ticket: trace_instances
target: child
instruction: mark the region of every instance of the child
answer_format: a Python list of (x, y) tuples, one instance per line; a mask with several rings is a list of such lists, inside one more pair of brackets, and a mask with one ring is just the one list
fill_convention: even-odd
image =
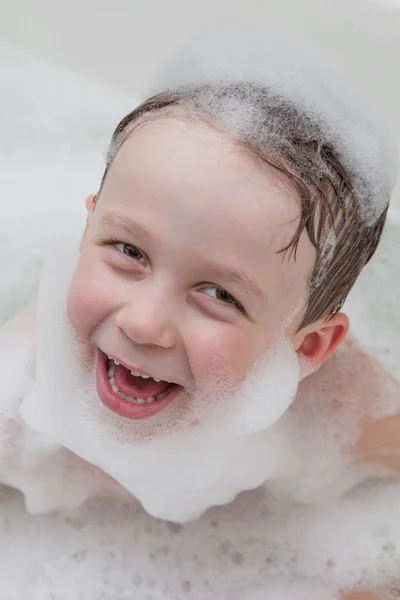
[[(88, 219), (79, 262), (68, 290), (67, 311), (88, 366), (97, 365), (95, 403), (102, 402), (126, 428), (130, 418), (135, 424), (135, 437), (151, 438), (156, 431), (159, 437), (208, 419), (216, 409), (216, 396), (222, 406), (228, 397), (232, 410), (238, 402), (234, 391), (260, 356), (267, 356), (261, 380), (264, 392), (274, 394), (274, 406), (265, 414), (256, 412), (257, 423), (245, 423), (248, 432), (257, 432), (275, 422), (290, 404), (299, 379), (326, 362), (326, 366), (303, 382), (292, 409), (322, 395), (326, 404), (336, 403), (339, 388), (343, 405), (351, 398), (364, 402), (361, 416), (368, 415), (367, 404), (385, 389), (397, 400), (399, 385), (350, 341), (327, 362), (348, 331), (348, 319), (338, 311), (355, 278), (376, 247), (384, 223), (386, 209), (374, 225), (366, 228), (355, 210), (350, 213), (337, 230), (338, 242), (323, 286), (317, 287), (301, 308), (294, 311), (322, 260), (308, 237), (315, 235), (311, 223), (316, 217), (314, 210), (303, 225), (295, 184), (300, 185), (283, 167), (266, 164), (217, 128), (186, 112), (184, 102), (168, 94), (151, 100), (128, 116), (116, 130), (111, 158), (99, 193), (87, 199)], [(388, 466), (398, 466), (398, 432), (394, 418), (366, 425), (357, 449)], [(34, 344), (34, 323), (27, 315), (4, 327), (3, 338), (10, 354), (7, 336), (12, 336), (16, 352), (20, 352), (14, 327), (18, 328), (27, 358), (34, 362), (25, 339), (30, 328)], [(333, 183), (344, 191), (347, 181), (339, 179), (342, 168), (331, 148), (319, 151), (330, 163), (332, 181), (327, 200), (335, 202)], [(288, 363), (293, 373), (282, 373), (287, 383), (271, 384), (271, 360), (276, 371)], [(314, 159), (318, 149), (302, 148), (300, 139), (296, 147), (303, 165), (310, 151)], [(290, 248), (294, 236), (297, 250), (296, 258), (282, 257), (281, 248)], [(257, 387), (240, 392), (254, 405)], [(298, 373), (289, 348), (293, 347), (303, 372)], [(383, 444), (394, 452), (387, 456), (379, 456)], [(63, 407), (61, 428), (65, 428), (67, 416)], [(288, 347), (281, 341), (282, 322)], [(61, 399), (73, 390), (57, 391)], [(352, 202), (349, 186), (345, 201)], [(246, 92), (233, 88), (233, 94)]]
[[(153, 516), (178, 521), (196, 518), (210, 506), (228, 503), (241, 491), (268, 483), (303, 499), (312, 498), (307, 471), (320, 474), (321, 465), (298, 467), (312, 447), (304, 443), (305, 425), (324, 426), (319, 452), (325, 456), (337, 451), (326, 475), (340, 494), (365, 476), (363, 462), (399, 469), (400, 417), (378, 418), (377, 398), (385, 395), (385, 411), (394, 413), (398, 406), (400, 384), (351, 341), (345, 341), (350, 321), (340, 310), (350, 290), (377, 247), (386, 219), (390, 185), (378, 142), (366, 151), (351, 146), (352, 138), (374, 135), (357, 112), (357, 128), (347, 130), (349, 145), (322, 112), (313, 112), (286, 88), (270, 87), (255, 80), (235, 80), (231, 75), (222, 82), (200, 81), (156, 94), (122, 120), (115, 130), (100, 190), (86, 200), (88, 217), (79, 256), (56, 262), (43, 277), (36, 313), (32, 309), (3, 327), (0, 341), (11, 366), (3, 376), (1, 480), (22, 490), (32, 513), (78, 506), (91, 495), (110, 494), (126, 499), (129, 491)], [(379, 176), (367, 176), (372, 163)], [(352, 445), (353, 454), (337, 462)], [(346, 124), (355, 116), (349, 111)]]

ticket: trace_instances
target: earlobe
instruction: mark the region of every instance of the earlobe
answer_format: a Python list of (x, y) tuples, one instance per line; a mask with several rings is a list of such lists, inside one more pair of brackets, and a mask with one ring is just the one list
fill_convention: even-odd
[(314, 324), (310, 330), (306, 332), (297, 350), (298, 357), (301, 363), (309, 365), (310, 370), (316, 370), (328, 359), (343, 340), (348, 332), (349, 326), (349, 321), (346, 315), (340, 313), (319, 323)]

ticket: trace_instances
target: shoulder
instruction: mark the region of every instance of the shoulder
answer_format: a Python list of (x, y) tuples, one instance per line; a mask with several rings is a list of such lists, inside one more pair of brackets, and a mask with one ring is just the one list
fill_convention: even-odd
[(347, 404), (350, 399), (354, 403), (359, 404), (364, 414), (375, 414), (382, 412), (381, 399), (383, 395), (394, 400), (400, 396), (400, 382), (396, 379), (370, 354), (353, 338), (348, 337), (322, 367), (315, 373), (306, 378), (300, 385), (300, 395), (308, 394), (323, 393), (326, 401), (331, 400), (337, 405)]
[(351, 445), (355, 457), (365, 462), (400, 471), (400, 381), (391, 374), (371, 355), (353, 339), (349, 338), (337, 350), (321, 369), (302, 382), (296, 402), (299, 409), (302, 402), (312, 402), (317, 399), (340, 411), (350, 408), (354, 419), (354, 439)]

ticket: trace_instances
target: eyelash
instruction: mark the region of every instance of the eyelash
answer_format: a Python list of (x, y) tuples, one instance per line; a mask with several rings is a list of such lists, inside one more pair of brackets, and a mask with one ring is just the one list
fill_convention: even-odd
[[(116, 238), (109, 238), (106, 240), (104, 240), (100, 242), (101, 247), (102, 246), (115, 246), (115, 247), (119, 245), (127, 246), (132, 248), (136, 248), (141, 255), (147, 260), (147, 258), (145, 254), (136, 246), (132, 244)], [(126, 254), (122, 252), (119, 252), (122, 254), (128, 258), (128, 259), (131, 258), (131, 260), (138, 260), (131, 257), (130, 257)]]
[(228, 292), (223, 288), (213, 285), (215, 286), (210, 286), (207, 288), (202, 288), (205, 289), (214, 289), (218, 291), (218, 290), (226, 293), (233, 301), (234, 302), (225, 302), (216, 298), (209, 296), (210, 300), (216, 304), (220, 305), (222, 304), (226, 306), (232, 306), (242, 314), (246, 314), (246, 312), (244, 308), (241, 304), (233, 295)]
[[(216, 298), (208, 296), (212, 302), (220, 306), (222, 304), (226, 306), (232, 305), (237, 310), (242, 314), (246, 314), (245, 310), (241, 303), (231, 294), (226, 290), (218, 286), (213, 285), (203, 289), (210, 289), (212, 288), (226, 293), (234, 302), (225, 302)], [(100, 242), (100, 246), (113, 246), (122, 245), (131, 247), (136, 248), (141, 255), (147, 260), (146, 256), (138, 247), (134, 245), (120, 240), (116, 238), (109, 238)], [(120, 251), (119, 252), (131, 260), (138, 260), (131, 257)]]

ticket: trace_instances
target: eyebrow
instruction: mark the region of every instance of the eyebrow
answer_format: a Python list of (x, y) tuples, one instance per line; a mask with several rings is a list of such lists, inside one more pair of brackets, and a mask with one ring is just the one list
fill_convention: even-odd
[[(262, 302), (266, 303), (268, 302), (268, 298), (262, 291), (253, 277), (245, 272), (235, 268), (225, 268), (221, 267), (216, 269), (217, 274), (223, 278), (230, 279), (244, 286), (249, 293), (258, 297)], [(130, 235), (134, 234), (145, 239), (151, 239), (150, 235), (147, 231), (134, 221), (128, 217), (114, 212), (107, 212), (101, 217), (100, 224), (101, 227), (107, 226), (116, 227), (124, 230)]]
[(131, 219), (127, 217), (114, 212), (109, 212), (104, 214), (101, 218), (100, 222), (100, 226), (103, 227), (107, 226), (116, 227), (124, 230), (130, 235), (134, 234), (143, 238), (147, 239), (151, 239), (150, 234), (143, 228)]

